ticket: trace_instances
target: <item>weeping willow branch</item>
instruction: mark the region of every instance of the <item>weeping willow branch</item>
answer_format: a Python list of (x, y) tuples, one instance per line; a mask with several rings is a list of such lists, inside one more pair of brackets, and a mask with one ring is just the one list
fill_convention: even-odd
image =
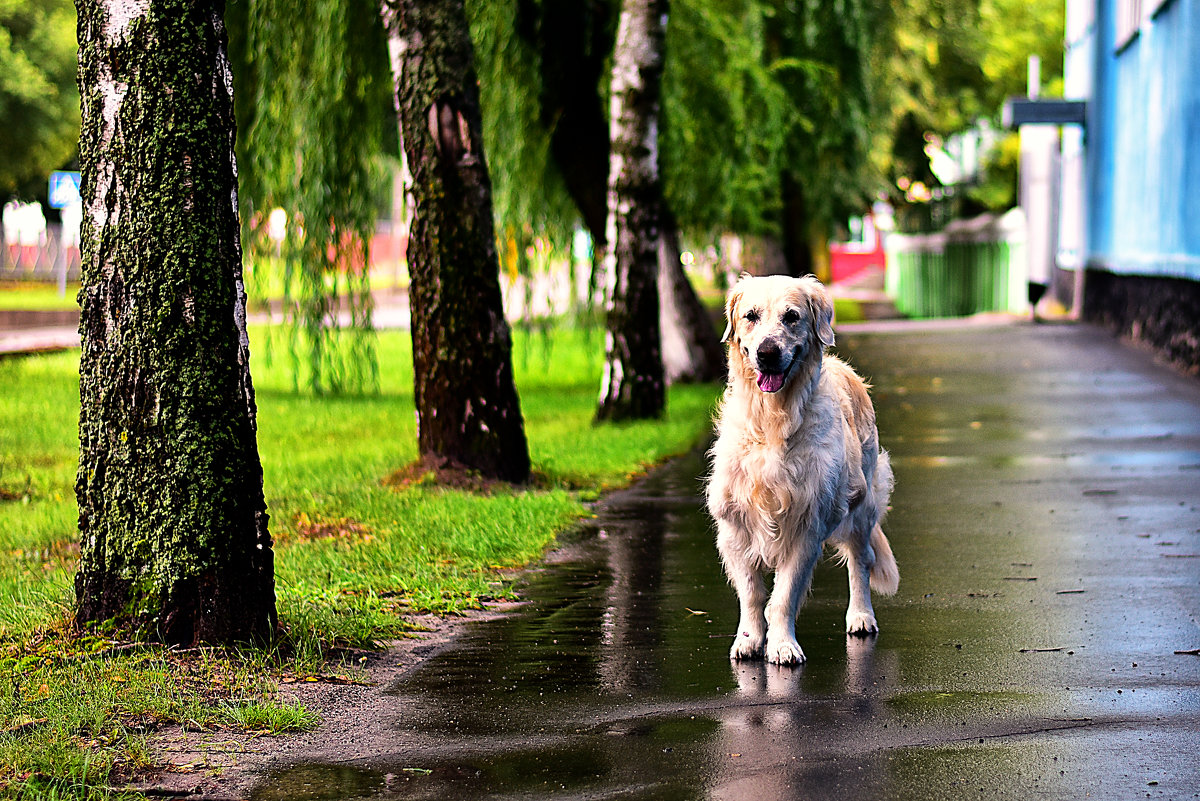
[[(256, 271), (269, 270), (275, 280), (256, 279), (254, 286), (281, 294), (283, 338), (296, 383), (317, 392), (367, 392), (377, 387), (377, 366), (372, 319), (368, 249), (378, 211), (385, 204), (389, 156), (397, 153), (391, 104), (386, 42), (375, 3), (367, 0), (245, 0), (239, 89), (249, 100), (249, 108), (243, 107), (240, 159), (248, 178), (243, 193), (247, 248), (253, 256)], [(266, 235), (266, 221), (272, 209), (282, 207), (288, 216), (287, 237), (276, 245)]]

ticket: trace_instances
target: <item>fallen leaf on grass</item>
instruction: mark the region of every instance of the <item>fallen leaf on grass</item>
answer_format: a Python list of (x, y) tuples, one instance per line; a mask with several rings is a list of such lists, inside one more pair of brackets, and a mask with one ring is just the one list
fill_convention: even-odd
[(311, 675), (303, 678), (303, 682), (318, 683), (347, 686), (371, 686), (369, 682), (336, 676), (326, 675)]
[(48, 718), (45, 717), (37, 719), (27, 718), (18, 719), (18, 722), (2, 730), (5, 733), (14, 733), (30, 729), (43, 723), (47, 722)]

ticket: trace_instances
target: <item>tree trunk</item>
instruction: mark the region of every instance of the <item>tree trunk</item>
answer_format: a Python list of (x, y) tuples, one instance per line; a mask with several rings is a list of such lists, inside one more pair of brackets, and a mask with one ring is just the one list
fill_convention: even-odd
[(269, 638), (276, 626), (272, 553), (256, 439), (256, 407), (250, 374), (237, 209), (234, 114), (221, 0), (82, 0), (79, 5), (80, 83), (82, 98), (81, 156), (85, 212), (82, 235), (80, 464), (76, 481), (82, 554), (76, 581), (78, 626), (109, 619), (142, 627), (142, 634), (171, 643), (226, 642)]
[(542, 121), (551, 132), (550, 151), (567, 189), (597, 247), (605, 243), (607, 210), (607, 177), (610, 151), (604, 100), (601, 96), (601, 81), (613, 48), (613, 7), (603, 0), (573, 0), (569, 2), (541, 3), (538, 36), (542, 67)]
[(783, 253), (788, 274), (797, 277), (813, 274), (815, 266), (809, 237), (810, 227), (810, 217), (803, 187), (790, 170), (784, 169), (781, 178), (782, 222), (782, 237)]
[(619, 21), (611, 88), (610, 135), (611, 152), (608, 191), (607, 247), (605, 265), (607, 326), (606, 359), (596, 420), (644, 419), (660, 416), (665, 409), (665, 385), (661, 349), (657, 279), (661, 188), (658, 169), (657, 140), (667, 5), (666, 0), (624, 0)]
[(661, 305), (660, 315), (663, 361), (667, 384), (716, 381), (724, 378), (726, 372), (725, 353), (713, 321), (697, 296), (681, 264), (677, 227), (668, 212), (663, 212), (659, 251), (658, 291)]
[(393, 52), (393, 68), (403, 144), (412, 180), (413, 221), (408, 246), (416, 406), (419, 419), (419, 448), (422, 458), (440, 466), (462, 466), (503, 481), (522, 482), (528, 478), (530, 465), (521, 412), (513, 380), (510, 331), (503, 314), (492, 214), (491, 187), (483, 149), (481, 116), (473, 50), (462, 0), (384, 0), (383, 14)]

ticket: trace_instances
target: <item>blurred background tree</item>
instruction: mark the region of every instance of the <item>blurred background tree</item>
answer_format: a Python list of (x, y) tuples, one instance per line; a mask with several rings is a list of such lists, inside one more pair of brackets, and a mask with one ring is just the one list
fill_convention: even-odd
[(12, 196), (31, 198), (47, 196), (47, 174), (71, 163), (77, 155), (80, 124), (80, 99), (76, 81), (76, 13), (72, 0), (4, 0), (0, 5), (0, 153), (0, 208)]
[(596, 421), (618, 421), (659, 417), (665, 412), (666, 386), (662, 357), (658, 281), (662, 202), (658, 141), (665, 39), (669, 8), (668, 0), (622, 0), (610, 84), (610, 169), (608, 179), (607, 244), (604, 265), (606, 326), (605, 357)]
[[(943, 140), (985, 118), (998, 129), (1001, 106), (1007, 97), (1026, 94), (1028, 56), (1041, 56), (1045, 94), (1061, 94), (1062, 58), (1065, 18), (1062, 0), (915, 0), (881, 6), (879, 26), (889, 33), (876, 39), (872, 59), (871, 82), (878, 116), (873, 133), (872, 159), (894, 204), (904, 206), (904, 188), (916, 182), (937, 187), (924, 146), (932, 140)], [(1017, 148), (1012, 134), (1003, 142), (985, 166), (982, 184), (971, 192), (975, 200), (962, 210), (968, 214), (986, 209), (1003, 210), (1015, 204)]]

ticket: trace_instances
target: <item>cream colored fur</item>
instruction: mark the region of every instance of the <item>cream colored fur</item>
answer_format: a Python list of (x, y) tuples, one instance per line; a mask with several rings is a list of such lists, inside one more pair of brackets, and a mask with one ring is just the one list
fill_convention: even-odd
[[(742, 615), (730, 656), (735, 659), (763, 657), (777, 664), (798, 664), (806, 659), (795, 637), (795, 617), (810, 585), (813, 570), (826, 542), (836, 547), (849, 572), (850, 600), (846, 618), (848, 634), (871, 634), (878, 631), (869, 591), (894, 594), (899, 580), (897, 564), (880, 525), (893, 483), (887, 454), (880, 449), (874, 411), (865, 384), (848, 365), (823, 351), (834, 342), (832, 301), (816, 278), (760, 277), (743, 277), (731, 290), (726, 303), (729, 377), (718, 417), (706, 503), (718, 526), (717, 543), (727, 574), (738, 595)], [(763, 574), (769, 570), (776, 574), (769, 598)]]

